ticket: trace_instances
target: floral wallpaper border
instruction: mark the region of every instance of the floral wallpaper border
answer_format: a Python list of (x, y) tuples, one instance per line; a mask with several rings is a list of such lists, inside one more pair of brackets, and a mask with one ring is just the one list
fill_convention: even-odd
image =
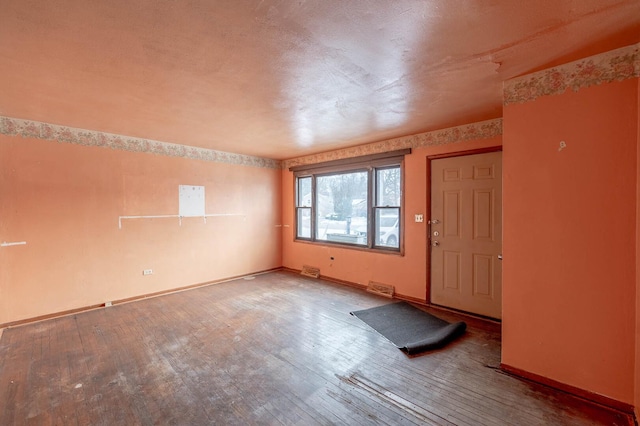
[(502, 135), (502, 118), (490, 120), (413, 135), (396, 138), (373, 143), (316, 154), (296, 158), (283, 161), (283, 168), (287, 168), (300, 165), (304, 165), (380, 153), (409, 148), (416, 148), (457, 143), (471, 140), (491, 138)]
[(160, 155), (247, 166), (276, 169), (281, 169), (281, 161), (208, 149), (120, 135), (82, 129), (8, 117), (0, 117), (0, 134), (10, 136), (20, 136), (24, 138), (33, 138), (85, 146), (95, 146), (133, 152), (150, 153)]
[[(239, 165), (276, 169), (386, 152), (400, 149), (442, 145), (477, 139), (493, 138), (502, 134), (502, 122), (501, 118), (381, 141), (282, 161), (146, 139), (107, 133), (9, 117), (0, 116), (0, 135), (19, 136), (86, 146), (95, 146), (134, 152), (138, 152)], [(509, 80), (504, 82), (504, 105), (533, 101), (539, 97), (561, 94), (570, 88), (574, 91), (600, 84), (640, 77), (640, 43)]]
[(640, 43), (628, 46), (552, 68), (509, 80), (504, 83), (504, 105), (534, 101), (537, 97), (562, 94), (569, 88), (576, 92), (580, 89), (600, 84), (640, 77)]
[(501, 118), (381, 141), (282, 161), (177, 144), (82, 129), (22, 119), (0, 116), (0, 134), (8, 136), (18, 136), (85, 146), (95, 146), (133, 152), (150, 153), (159, 155), (274, 169), (286, 168), (297, 165), (308, 164), (391, 151), (400, 149), (442, 145), (477, 139), (491, 138), (502, 134), (502, 122)]

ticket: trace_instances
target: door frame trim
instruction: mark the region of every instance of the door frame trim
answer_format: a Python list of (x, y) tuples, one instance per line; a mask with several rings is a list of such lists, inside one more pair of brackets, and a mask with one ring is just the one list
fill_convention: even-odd
[[(431, 177), (432, 165), (431, 166), (432, 161), (445, 158), (458, 157), (503, 151), (503, 145), (496, 145), (496, 146), (480, 148), (476, 149), (439, 154), (429, 155), (426, 158), (426, 187), (429, 195), (426, 198), (426, 217), (427, 221), (431, 221), (431, 197), (432, 181)], [(427, 246), (427, 256), (426, 263), (427, 267), (425, 293), (425, 299), (428, 306), (432, 305), (431, 298), (431, 270), (432, 248), (431, 241), (432, 237), (430, 224), (428, 223), (426, 228), (427, 230), (427, 236), (426, 240)]]

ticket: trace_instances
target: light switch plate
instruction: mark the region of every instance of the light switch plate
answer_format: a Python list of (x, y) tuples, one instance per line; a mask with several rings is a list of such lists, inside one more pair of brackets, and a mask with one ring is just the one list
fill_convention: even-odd
[(416, 214), (415, 217), (415, 222), (424, 222), (424, 218), (423, 214)]

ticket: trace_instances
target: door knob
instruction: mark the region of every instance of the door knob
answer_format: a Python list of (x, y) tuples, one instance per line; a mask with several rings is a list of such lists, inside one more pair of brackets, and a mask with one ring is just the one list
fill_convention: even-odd
[(503, 259), (502, 254), (500, 254), (497, 256), (498, 260), (502, 260)]
[(436, 225), (434, 224), (438, 224), (441, 222), (437, 219), (433, 219), (429, 221), (429, 225), (430, 224)]
[(441, 244), (437, 241), (433, 241), (432, 244), (433, 247), (437, 247)]

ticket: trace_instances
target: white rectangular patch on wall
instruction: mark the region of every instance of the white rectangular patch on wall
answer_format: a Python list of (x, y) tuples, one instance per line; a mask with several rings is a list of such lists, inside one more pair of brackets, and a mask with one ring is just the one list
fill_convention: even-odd
[(184, 217), (201, 217), (205, 216), (205, 187), (203, 186), (179, 185), (179, 216)]

